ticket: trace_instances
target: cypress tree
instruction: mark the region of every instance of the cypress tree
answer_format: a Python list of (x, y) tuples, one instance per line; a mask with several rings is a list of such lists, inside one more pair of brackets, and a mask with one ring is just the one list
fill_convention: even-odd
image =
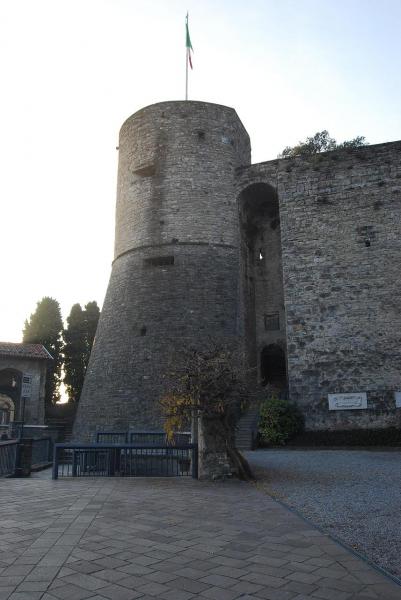
[(67, 318), (67, 328), (63, 331), (64, 343), (64, 381), (69, 401), (78, 401), (83, 385), (85, 370), (86, 346), (86, 338), (85, 313), (79, 304), (74, 304), (71, 309), (70, 314)]
[(63, 325), (60, 308), (58, 301), (50, 297), (43, 297), (37, 304), (36, 309), (25, 322), (23, 332), (23, 342), (28, 343), (38, 343), (43, 345), (52, 356), (54, 360), (48, 362), (46, 383), (45, 400), (47, 406), (54, 404), (60, 399), (59, 387), (61, 379), (62, 355), (63, 343), (62, 339)]
[(96, 302), (93, 301), (86, 304), (84, 311), (79, 304), (74, 304), (67, 320), (67, 327), (64, 331), (63, 335), (65, 344), (64, 349), (64, 383), (65, 383), (69, 401), (78, 402), (81, 394), (87, 367), (95, 335), (100, 312)]

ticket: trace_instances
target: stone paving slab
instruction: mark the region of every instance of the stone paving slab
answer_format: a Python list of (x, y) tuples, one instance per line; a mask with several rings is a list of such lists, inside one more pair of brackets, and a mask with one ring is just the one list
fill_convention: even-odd
[(269, 494), (295, 509), (325, 531), (341, 540), (377, 565), (401, 579), (401, 486), (397, 484), (401, 478), (401, 449), (346, 449), (288, 448), (258, 450), (245, 454), (259, 480)]
[(188, 479), (84, 479), (51, 481), (43, 475), (26, 480), (0, 479), (0, 600), (190, 600), (194, 598), (206, 600), (374, 600), (401, 600), (401, 587), (340, 546), (251, 484), (232, 481), (221, 483), (203, 483)]

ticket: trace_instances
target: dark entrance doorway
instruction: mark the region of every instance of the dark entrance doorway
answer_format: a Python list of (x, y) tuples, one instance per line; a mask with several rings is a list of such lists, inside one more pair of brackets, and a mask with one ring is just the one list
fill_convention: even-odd
[(282, 391), (286, 389), (287, 383), (287, 373), (285, 352), (278, 344), (272, 344), (263, 348), (261, 353), (260, 368), (261, 382), (263, 386), (270, 385), (278, 390)]

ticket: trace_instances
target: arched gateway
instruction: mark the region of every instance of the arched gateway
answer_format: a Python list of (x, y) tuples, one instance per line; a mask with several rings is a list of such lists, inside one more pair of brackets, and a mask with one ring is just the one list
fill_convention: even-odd
[(15, 411), (15, 407), (14, 403), (10, 397), (4, 394), (0, 394), (0, 425), (7, 425), (14, 421)]
[(250, 365), (256, 367), (261, 385), (271, 384), (282, 391), (287, 390), (286, 347), (286, 336), (282, 263), (282, 252), (279, 203), (276, 189), (268, 183), (258, 182), (247, 186), (242, 191), (239, 198), (240, 213), (243, 296), (245, 319), (245, 339)]

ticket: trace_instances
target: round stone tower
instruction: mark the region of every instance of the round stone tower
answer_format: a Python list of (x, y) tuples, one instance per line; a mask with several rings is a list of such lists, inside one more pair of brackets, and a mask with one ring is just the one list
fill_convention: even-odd
[(125, 122), (120, 130), (115, 242), (115, 252), (111, 276), (79, 405), (74, 430), (74, 440), (90, 440), (96, 430), (156, 429), (161, 427), (159, 404), (163, 378), (173, 360), (186, 345), (199, 345), (207, 339), (231, 339), (240, 337), (243, 328), (239, 298), (239, 224), (235, 188), (235, 168), (250, 163), (250, 139), (233, 108), (201, 102), (177, 101), (154, 104), (139, 111)]

